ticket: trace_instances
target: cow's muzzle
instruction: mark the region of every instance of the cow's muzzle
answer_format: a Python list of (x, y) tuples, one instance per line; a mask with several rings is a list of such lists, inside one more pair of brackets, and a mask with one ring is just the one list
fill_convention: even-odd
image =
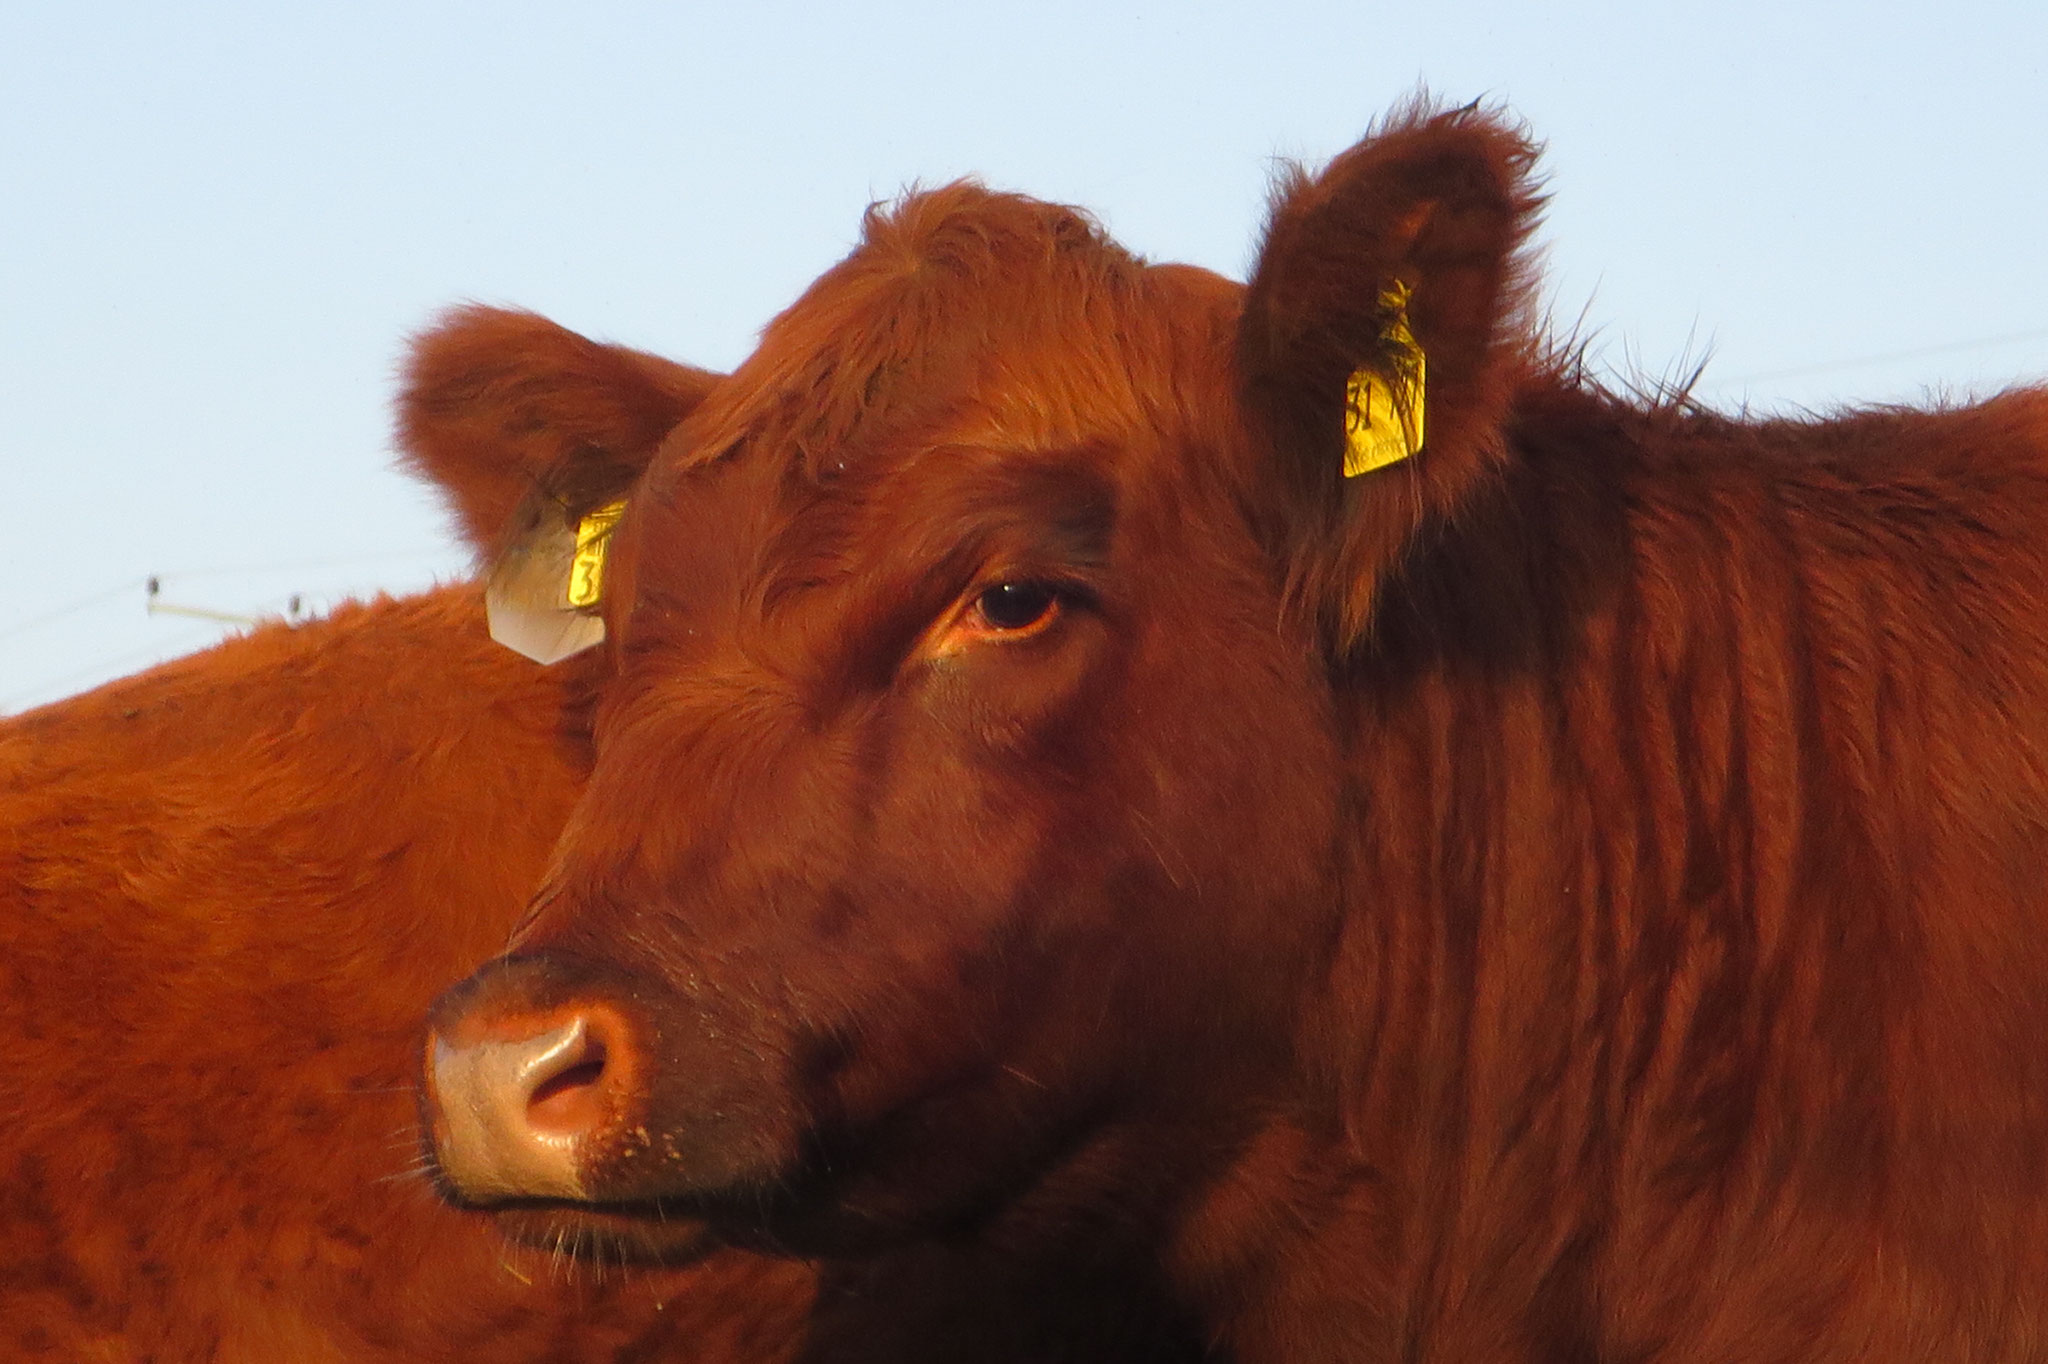
[(438, 1172), (452, 1198), (477, 1207), (530, 1199), (589, 1200), (592, 1196), (589, 1172), (594, 1162), (618, 1145), (622, 1122), (632, 1107), (637, 1054), (624, 1016), (607, 1004), (586, 998), (553, 1004), (536, 997), (537, 971), (515, 961), (484, 972), (449, 995), (435, 1011), (424, 1054), (423, 1115)]

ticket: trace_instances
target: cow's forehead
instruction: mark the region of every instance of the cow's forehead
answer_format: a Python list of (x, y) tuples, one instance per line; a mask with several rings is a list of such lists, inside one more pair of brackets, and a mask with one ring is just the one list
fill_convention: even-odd
[[(1079, 439), (1142, 415), (1147, 390), (1161, 387), (1179, 346), (1164, 335), (1186, 321), (1189, 270), (1155, 270), (1116, 245), (1077, 210), (961, 184), (910, 197), (888, 211), (870, 210), (860, 246), (769, 325), (759, 348), (677, 434), (662, 461), (673, 469), (749, 451), (754, 458), (794, 461), (817, 480), (843, 473), (850, 462), (900, 457), (934, 439), (1035, 446)], [(1234, 288), (1216, 280), (1197, 308), (1212, 306)]]

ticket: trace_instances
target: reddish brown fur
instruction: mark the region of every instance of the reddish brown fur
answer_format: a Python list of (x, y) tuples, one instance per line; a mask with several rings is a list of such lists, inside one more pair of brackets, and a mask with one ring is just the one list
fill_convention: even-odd
[[(589, 659), (550, 673), (490, 643), (473, 586), (343, 611), (295, 631), (278, 626), (0, 726), (0, 1331), (0, 1358), (162, 1361), (674, 1361), (678, 1364), (1167, 1360), (1184, 1356), (1185, 1333), (1115, 1283), (1074, 1283), (1064, 1270), (923, 1247), (830, 1273), (728, 1251), (679, 1271), (579, 1267), (552, 1248), (515, 1249), (481, 1216), (447, 1208), (418, 1167), (411, 1079), (428, 1002), (503, 946), (579, 789), (588, 760)], [(452, 315), (437, 335), (484, 356), (424, 355), (404, 419), (431, 424), (451, 461), (481, 461), (488, 445), (517, 472), (496, 493), (456, 502), (474, 541), (490, 547), (518, 498), (535, 487), (569, 505), (610, 495), (607, 451), (657, 439), (712, 382), (711, 377), (589, 342), (529, 317), (472, 310)], [(574, 466), (536, 455), (544, 440), (568, 440)], [(491, 404), (486, 421), (468, 420), (463, 402)]]
[(539, 493), (579, 513), (615, 496), (639, 471), (619, 453), (643, 450), (659, 442), (686, 411), (700, 401), (717, 376), (616, 346), (595, 343), (530, 314), (472, 306), (449, 312), (436, 330), (440, 345), (420, 347), (398, 420), (401, 445), (420, 446), (431, 431), (435, 462), (459, 526), (489, 562), (523, 497)]
[(575, 675), (550, 674), (487, 640), (474, 587), (357, 607), (296, 630), (275, 627), (0, 726), (0, 1082), (10, 1099), (0, 1131), (0, 1356), (9, 1360), (298, 1361), (669, 1361), (685, 1364), (1181, 1359), (1184, 1336), (1127, 1289), (1063, 1282), (1061, 1273), (924, 1248), (819, 1277), (808, 1267), (726, 1252), (685, 1270), (594, 1269), (507, 1244), (482, 1216), (448, 1209), (417, 1170), (411, 1083), (421, 1022), (433, 995), (501, 947), (581, 782), (586, 756)]
[[(608, 1095), (625, 1116), (580, 1134), (576, 1166), (593, 1197), (835, 1254), (931, 1235), (1150, 1258), (1241, 1360), (2041, 1359), (2048, 1343), (2048, 393), (2021, 390), (1971, 408), (1748, 423), (1614, 398), (1549, 357), (1528, 330), (1519, 249), (1536, 210), (1527, 140), (1490, 115), (1406, 112), (1316, 178), (1289, 181), (1250, 286), (1133, 261), (1071, 212), (961, 186), (908, 200), (766, 332), (760, 351), (657, 447), (620, 533), (596, 763), (514, 960), (446, 1001), (441, 1025), (590, 1000), (622, 1015), (636, 1082)], [(1396, 280), (1413, 288), (1412, 328), (1430, 358), (1429, 445), (1405, 464), (1349, 482), (1338, 476), (1343, 376), (1386, 360), (1380, 297)], [(414, 453), (465, 500), (489, 497), (494, 474), (443, 458), (425, 426)], [(1048, 612), (1006, 625), (987, 593), (998, 584), (1043, 585)]]
[(0, 726), (0, 1089), (0, 1356), (18, 1359), (199, 1361), (748, 1360), (794, 1357), (811, 1305), (809, 1272), (728, 1255), (696, 1270), (597, 1279), (506, 1246), (489, 1225), (444, 1206), (414, 1169), (411, 1084), (421, 1016), (436, 992), (500, 948), (580, 785), (583, 743), (562, 724), (564, 680), (490, 643), (473, 587), (348, 609), (295, 631), (276, 626)]

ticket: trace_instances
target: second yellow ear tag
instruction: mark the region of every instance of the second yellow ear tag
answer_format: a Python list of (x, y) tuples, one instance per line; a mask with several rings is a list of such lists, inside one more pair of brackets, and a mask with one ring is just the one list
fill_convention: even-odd
[(1391, 374), (1368, 365), (1351, 373), (1346, 385), (1344, 477), (1354, 477), (1410, 457), (1423, 448), (1426, 356), (1408, 327), (1407, 312), (1410, 288), (1397, 281), (1381, 294), (1379, 305), (1391, 315), (1381, 334), (1388, 352), (1384, 362)]

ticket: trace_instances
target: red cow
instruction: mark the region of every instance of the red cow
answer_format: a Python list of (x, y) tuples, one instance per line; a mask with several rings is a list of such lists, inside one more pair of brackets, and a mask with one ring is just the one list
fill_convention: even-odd
[[(1183, 1339), (1115, 1278), (1096, 1283), (926, 1248), (836, 1273), (729, 1251), (682, 1269), (626, 1273), (564, 1263), (574, 1244), (515, 1250), (483, 1216), (448, 1208), (419, 1171), (414, 1076), (427, 1007), (439, 991), (502, 948), (576, 796), (588, 761), (588, 663), (549, 672), (490, 643), (473, 587), (346, 609), (296, 631), (277, 626), (0, 726), (0, 1284), (0, 1359), (84, 1361), (463, 1361), (673, 1361), (677, 1364), (1174, 1357)], [(488, 395), (504, 425), (437, 428), (444, 454), (468, 439), (518, 457), (528, 428), (598, 443), (657, 439), (706, 388), (710, 377), (582, 341), (531, 318), (478, 317), (471, 335), (553, 376), (541, 392), (488, 365), (439, 375), (449, 395)], [(464, 519), (501, 522), (503, 508), (466, 500)]]
[[(760, 350), (668, 437), (588, 463), (587, 500), (627, 496), (606, 567), (609, 656), (592, 772), (518, 946), (438, 1005), (426, 1087), (442, 1178), (465, 1201), (559, 1200), (549, 1213), (507, 1212), (519, 1234), (660, 1238), (658, 1215), (701, 1215), (730, 1237), (838, 1257), (948, 1228), (1010, 1246), (1147, 1247), (1178, 1296), (1241, 1361), (2048, 1359), (2048, 392), (2016, 391), (1973, 408), (1750, 422), (1606, 393), (1531, 333), (1523, 243), (1537, 212), (1530, 143), (1490, 114), (1419, 110), (1282, 190), (1250, 285), (1135, 260), (1072, 210), (956, 185), (870, 215), (861, 245), (766, 330)], [(518, 480), (425, 440), (415, 454), (469, 498)]]
[(744, 1360), (792, 1358), (812, 1302), (809, 1272), (732, 1255), (667, 1275), (565, 1274), (546, 1254), (509, 1253), (492, 1228), (446, 1207), (414, 1172), (411, 1082), (421, 1021), (434, 993), (500, 948), (579, 788), (583, 758), (562, 717), (564, 680), (490, 644), (472, 588), (348, 609), (297, 630), (275, 627), (0, 726), (0, 1087), (0, 1356), (7, 1359), (217, 1361), (623, 1360)]

